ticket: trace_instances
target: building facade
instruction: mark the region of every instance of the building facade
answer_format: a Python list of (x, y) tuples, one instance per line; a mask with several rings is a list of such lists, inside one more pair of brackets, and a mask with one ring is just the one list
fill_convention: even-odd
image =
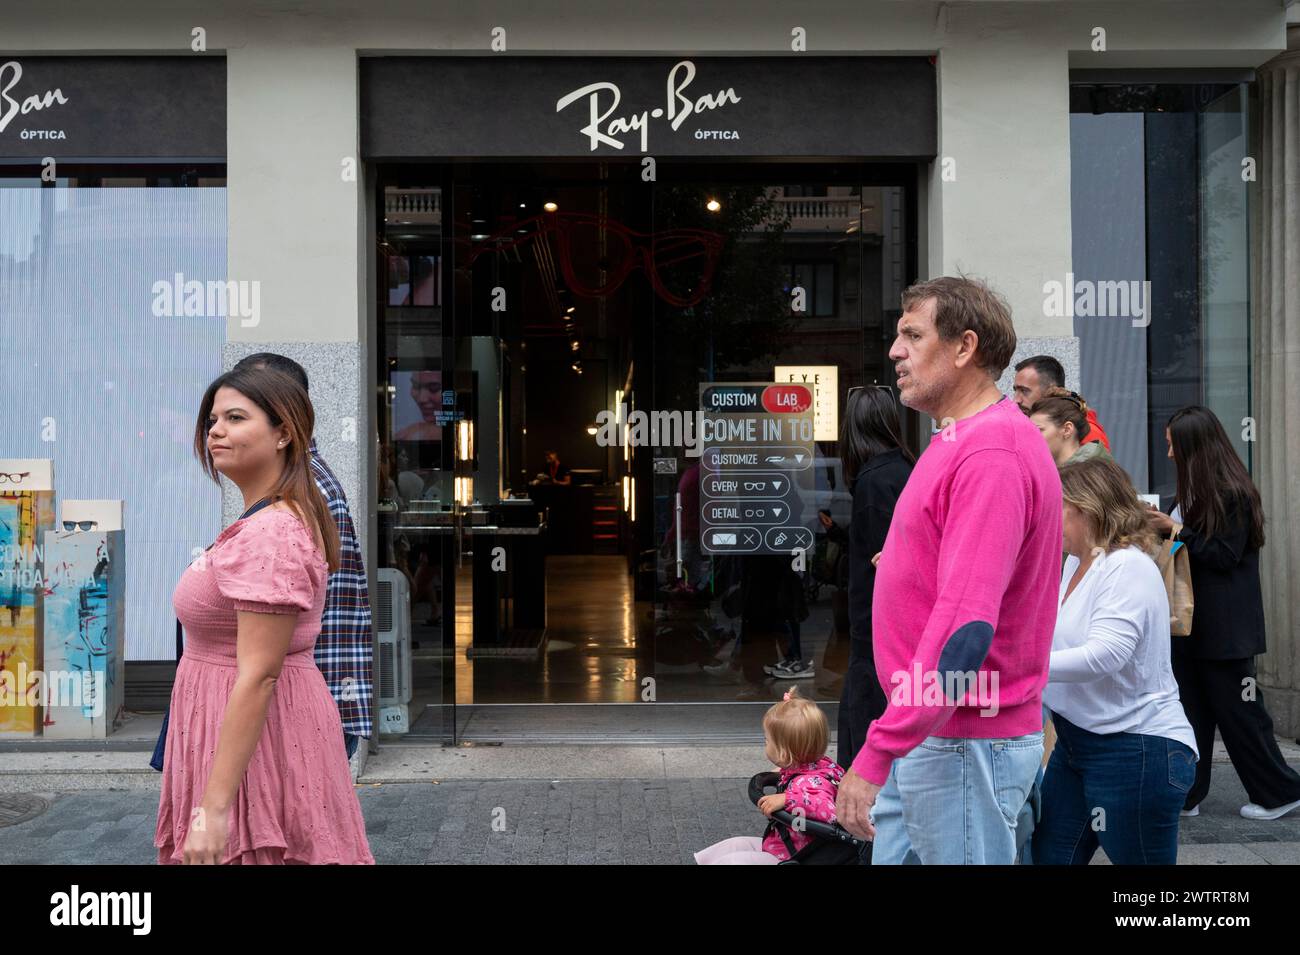
[[(1270, 539), (1263, 556), (1270, 649), (1259, 672), (1280, 732), (1300, 733), (1297, 484), (1296, 392), (1285, 364), (1300, 331), (1296, 221), (1297, 7), (1278, 2), (970, 2), (660, 5), (651, 10), (499, 3), (464, 10), (341, 1), (267, 12), (255, 4), (119, 4), (109, 22), (90, 22), (56, 2), (6, 14), (0, 57), (0, 277), (10, 413), (0, 428), (0, 457), (54, 459), (57, 494), (127, 502), (127, 693), (165, 682), (171, 651), (170, 587), (192, 554), (239, 514), (238, 496), (204, 484), (190, 456), (196, 403), (207, 381), (248, 353), (280, 351), (308, 370), (319, 446), (352, 501), (377, 607), (377, 690), (388, 729), (417, 738), (709, 734), (717, 704), (743, 723), (777, 690), (761, 671), (798, 641), (818, 666), (813, 695), (833, 702), (845, 647), (835, 557), (817, 516), (848, 519), (834, 431), (846, 388), (892, 383), (887, 353), (902, 288), (922, 277), (960, 273), (986, 277), (1011, 303), (1022, 356), (1053, 354), (1097, 412), (1140, 492), (1173, 495), (1163, 424), (1178, 406), (1205, 403), (1219, 414), (1264, 494)], [(688, 435), (638, 435), (636, 412), (689, 423), (718, 384), (805, 385), (812, 431), (741, 482), (790, 481), (735, 496)], [(790, 579), (779, 556), (806, 534), (810, 565)], [(931, 424), (906, 415), (907, 437), (918, 449)]]

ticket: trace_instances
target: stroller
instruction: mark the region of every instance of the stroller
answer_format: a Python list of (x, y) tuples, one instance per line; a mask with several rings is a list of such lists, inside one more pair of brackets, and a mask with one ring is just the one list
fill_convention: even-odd
[[(777, 864), (826, 865), (857, 865), (865, 842), (851, 834), (837, 823), (831, 824), (811, 819), (803, 819), (800, 823), (803, 832), (814, 838), (796, 853), (788, 831), (796, 824), (793, 814), (785, 810), (772, 813), (764, 838), (770, 831), (776, 831), (792, 857)], [(779, 784), (780, 773), (764, 772), (751, 777), (748, 788), (750, 800), (756, 806), (764, 795), (783, 791)]]

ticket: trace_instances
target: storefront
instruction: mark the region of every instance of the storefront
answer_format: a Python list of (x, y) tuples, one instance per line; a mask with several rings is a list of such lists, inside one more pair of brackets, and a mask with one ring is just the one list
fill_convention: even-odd
[[(371, 58), (361, 62), (362, 144), (376, 207), (376, 360), (380, 461), (378, 573), (409, 617), (412, 664), (394, 663), (398, 681), (410, 672), (412, 735), (503, 733), (523, 721), (558, 719), (503, 704), (628, 704), (583, 717), (613, 733), (637, 720), (634, 708), (653, 701), (656, 724), (701, 732), (753, 714), (716, 713), (693, 704), (770, 702), (785, 689), (761, 670), (780, 661), (793, 626), (809, 634), (803, 652), (837, 669), (836, 587), (816, 512), (825, 510), (846, 526), (849, 498), (837, 462), (837, 416), (844, 388), (889, 383), (887, 350), (902, 288), (916, 276), (916, 179), (936, 150), (934, 66), (928, 58), (824, 58), (811, 63), (759, 58)], [(714, 535), (697, 489), (707, 441), (692, 440), (704, 383), (788, 381), (808, 382), (822, 407), (804, 468), (779, 492), (750, 492), (735, 517), (772, 526), (782, 543), (759, 554), (757, 523), (731, 545), (731, 525)], [(774, 633), (754, 595), (785, 577), (790, 619)], [(678, 424), (661, 436), (636, 431), (639, 417)], [(835, 674), (808, 690), (832, 704)], [(806, 548), (810, 573), (788, 569), (798, 546)], [(812, 102), (787, 96), (797, 83), (818, 91)]]
[(6, 735), (57, 734), (74, 722), (88, 735), (111, 733), (128, 711), (165, 702), (172, 666), (175, 650), (170, 594), (187, 563), (221, 528), (221, 494), (192, 461), (196, 385), (220, 374), (225, 310), (210, 308), (209, 287), (225, 291), (227, 218), (225, 179), (225, 64), (223, 58), (0, 56), (0, 314), (3, 318), (4, 402), (0, 457), (10, 462), (3, 484), (6, 624), (0, 648), (6, 667), (100, 673), (108, 699), (88, 707), (85, 723), (68, 708), (5, 707), (0, 722)]
[[(192, 406), (209, 378), (248, 353), (278, 350), (310, 373), (319, 445), (353, 502), (376, 608), (376, 718), (408, 740), (752, 736), (760, 708), (784, 687), (762, 673), (793, 637), (790, 626), (766, 630), (736, 659), (748, 591), (786, 592), (817, 675), (801, 687), (830, 706), (839, 694), (842, 619), (819, 512), (847, 520), (834, 428), (848, 388), (893, 383), (887, 353), (901, 290), (917, 278), (960, 272), (986, 277), (1012, 304), (1022, 357), (1051, 354), (1098, 412), (1141, 491), (1171, 494), (1162, 427), (1173, 407), (1198, 400), (1219, 412), (1261, 487), (1279, 560), (1266, 587), (1273, 653), (1260, 666), (1279, 728), (1300, 729), (1288, 554), (1298, 548), (1286, 480), (1300, 460), (1281, 373), (1296, 312), (1279, 215), (1290, 195), (1286, 13), (1270, 1), (1186, 4), (1176, 22), (1159, 2), (1104, 9), (1088, 3), (863, 4), (851, 11), (747, 7), (731, 19), (689, 7), (650, 20), (604, 11), (558, 20), (524, 6), (496, 14), (337, 6), (330, 16), (249, 13), (240, 3), (200, 24), (126, 3), (111, 28), (91, 34), (45, 10), (7, 26), (23, 77), (1, 101), (0, 178), (10, 213), (0, 223), (0, 296), (19, 296), (27, 317), (4, 328), (5, 348), (37, 349), (0, 425), (0, 457), (54, 459), (58, 495), (125, 500), (129, 541), (127, 685), (164, 687), (171, 647), (166, 596), (188, 553), (238, 514), (236, 499), (204, 485), (188, 454)], [(783, 383), (807, 388), (812, 431), (791, 496), (707, 512), (708, 445), (672, 428), (697, 423), (710, 386)], [(255, 310), (153, 317), (153, 283), (166, 279), (174, 307), (191, 279), (232, 285)], [(95, 95), (36, 65), (164, 63), (206, 76), (101, 77)], [(808, 562), (790, 593), (768, 542), (793, 548), (807, 531)], [(1079, 284), (1133, 292), (1119, 312), (1086, 304)], [(67, 116), (89, 103), (102, 138), (74, 141)], [(50, 224), (80, 225), (93, 198), (100, 222), (47, 246)], [(68, 140), (13, 139), (21, 128), (67, 130)], [(908, 440), (921, 447), (931, 423), (906, 415)], [(53, 153), (60, 181), (41, 184), (42, 159)], [(54, 451), (33, 421), (60, 422)], [(762, 550), (744, 552), (745, 528), (762, 538)]]

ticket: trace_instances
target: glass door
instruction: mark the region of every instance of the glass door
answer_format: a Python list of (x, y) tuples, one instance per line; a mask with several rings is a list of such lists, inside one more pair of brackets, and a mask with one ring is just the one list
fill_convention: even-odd
[[(696, 420), (694, 436), (652, 436), (652, 447), (634, 447), (630, 475), (645, 494), (638, 506), (649, 517), (637, 587), (652, 599), (655, 627), (654, 689), (660, 703), (771, 702), (795, 684), (807, 696), (828, 703), (839, 699), (848, 650), (846, 533), (851, 513), (851, 491), (844, 483), (838, 453), (839, 415), (847, 388), (893, 382), (886, 355), (898, 316), (900, 294), (913, 273), (903, 184), (870, 186), (819, 167), (756, 167), (750, 175), (682, 167), (665, 176), (660, 166), (649, 260), (654, 270), (653, 360), (632, 381), (633, 403), (652, 409), (667, 423)], [(700, 721), (734, 722), (742, 712), (701, 711)]]
[(498, 726), (501, 736), (525, 731), (531, 718), (502, 708), (551, 703), (580, 706), (636, 702), (638, 676), (650, 668), (652, 657), (636, 609), (632, 573), (630, 481), (624, 481), (622, 449), (610, 442), (601, 415), (616, 405), (639, 349), (650, 340), (650, 290), (628, 279), (630, 241), (649, 222), (650, 194), (628, 165), (568, 163), (463, 166), (455, 168), (455, 311), (459, 353), (476, 392), (474, 491), (464, 541), (472, 576), (471, 639), (457, 639), (457, 701), (462, 707), (461, 730)]
[[(906, 181), (864, 185), (859, 168), (660, 165), (658, 182), (646, 183), (636, 163), (472, 163), (394, 177), (382, 252), (390, 260), (382, 376), (390, 406), (382, 420), (396, 509), (380, 516), (388, 564), (408, 580), (415, 646), (411, 734), (452, 738), (733, 737), (755, 732), (752, 713), (701, 704), (769, 701), (798, 678), (810, 697), (835, 701), (847, 651), (843, 554), (818, 514), (846, 528), (850, 505), (837, 460), (836, 422), (846, 388), (890, 380), (886, 359), (903, 287), (916, 268)], [(766, 441), (768, 464), (741, 475), (733, 494), (698, 429), (705, 388), (772, 387), (771, 401), (807, 396), (796, 415), (806, 432)], [(406, 304), (421, 256), (437, 256), (442, 280), (434, 306)], [(812, 664), (796, 678), (766, 672), (788, 656)], [(435, 203), (438, 219), (422, 229), (402, 211)], [(428, 187), (438, 198), (414, 200), (403, 193)], [(737, 544), (746, 533), (763, 540), (761, 549)], [(738, 512), (706, 510), (719, 498)]]
[(461, 449), (472, 391), (458, 365), (454, 319), (448, 304), (448, 190), (438, 177), (389, 173), (380, 174), (378, 200), (381, 216), (377, 233), (377, 301), (378, 547), (375, 619), (378, 641), (376, 668), (376, 721), (381, 740), (407, 737), (451, 739), (454, 728), (455, 641), (458, 621), (459, 549), (465, 495)]

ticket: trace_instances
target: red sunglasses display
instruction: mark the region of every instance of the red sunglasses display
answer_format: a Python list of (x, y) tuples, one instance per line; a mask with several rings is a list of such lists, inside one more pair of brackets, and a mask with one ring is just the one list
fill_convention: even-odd
[[(568, 288), (580, 297), (599, 298), (615, 292), (635, 268), (643, 269), (658, 296), (679, 308), (697, 304), (707, 295), (724, 241), (720, 234), (700, 229), (680, 228), (647, 234), (634, 231), (618, 221), (580, 213), (546, 213), (512, 223), (482, 241), (469, 255), (469, 266), (489, 252), (501, 252), (527, 244), (541, 235), (555, 236), (562, 271)], [(574, 250), (586, 246), (596, 250), (604, 240), (604, 277), (600, 273), (600, 264), (578, 260)]]

